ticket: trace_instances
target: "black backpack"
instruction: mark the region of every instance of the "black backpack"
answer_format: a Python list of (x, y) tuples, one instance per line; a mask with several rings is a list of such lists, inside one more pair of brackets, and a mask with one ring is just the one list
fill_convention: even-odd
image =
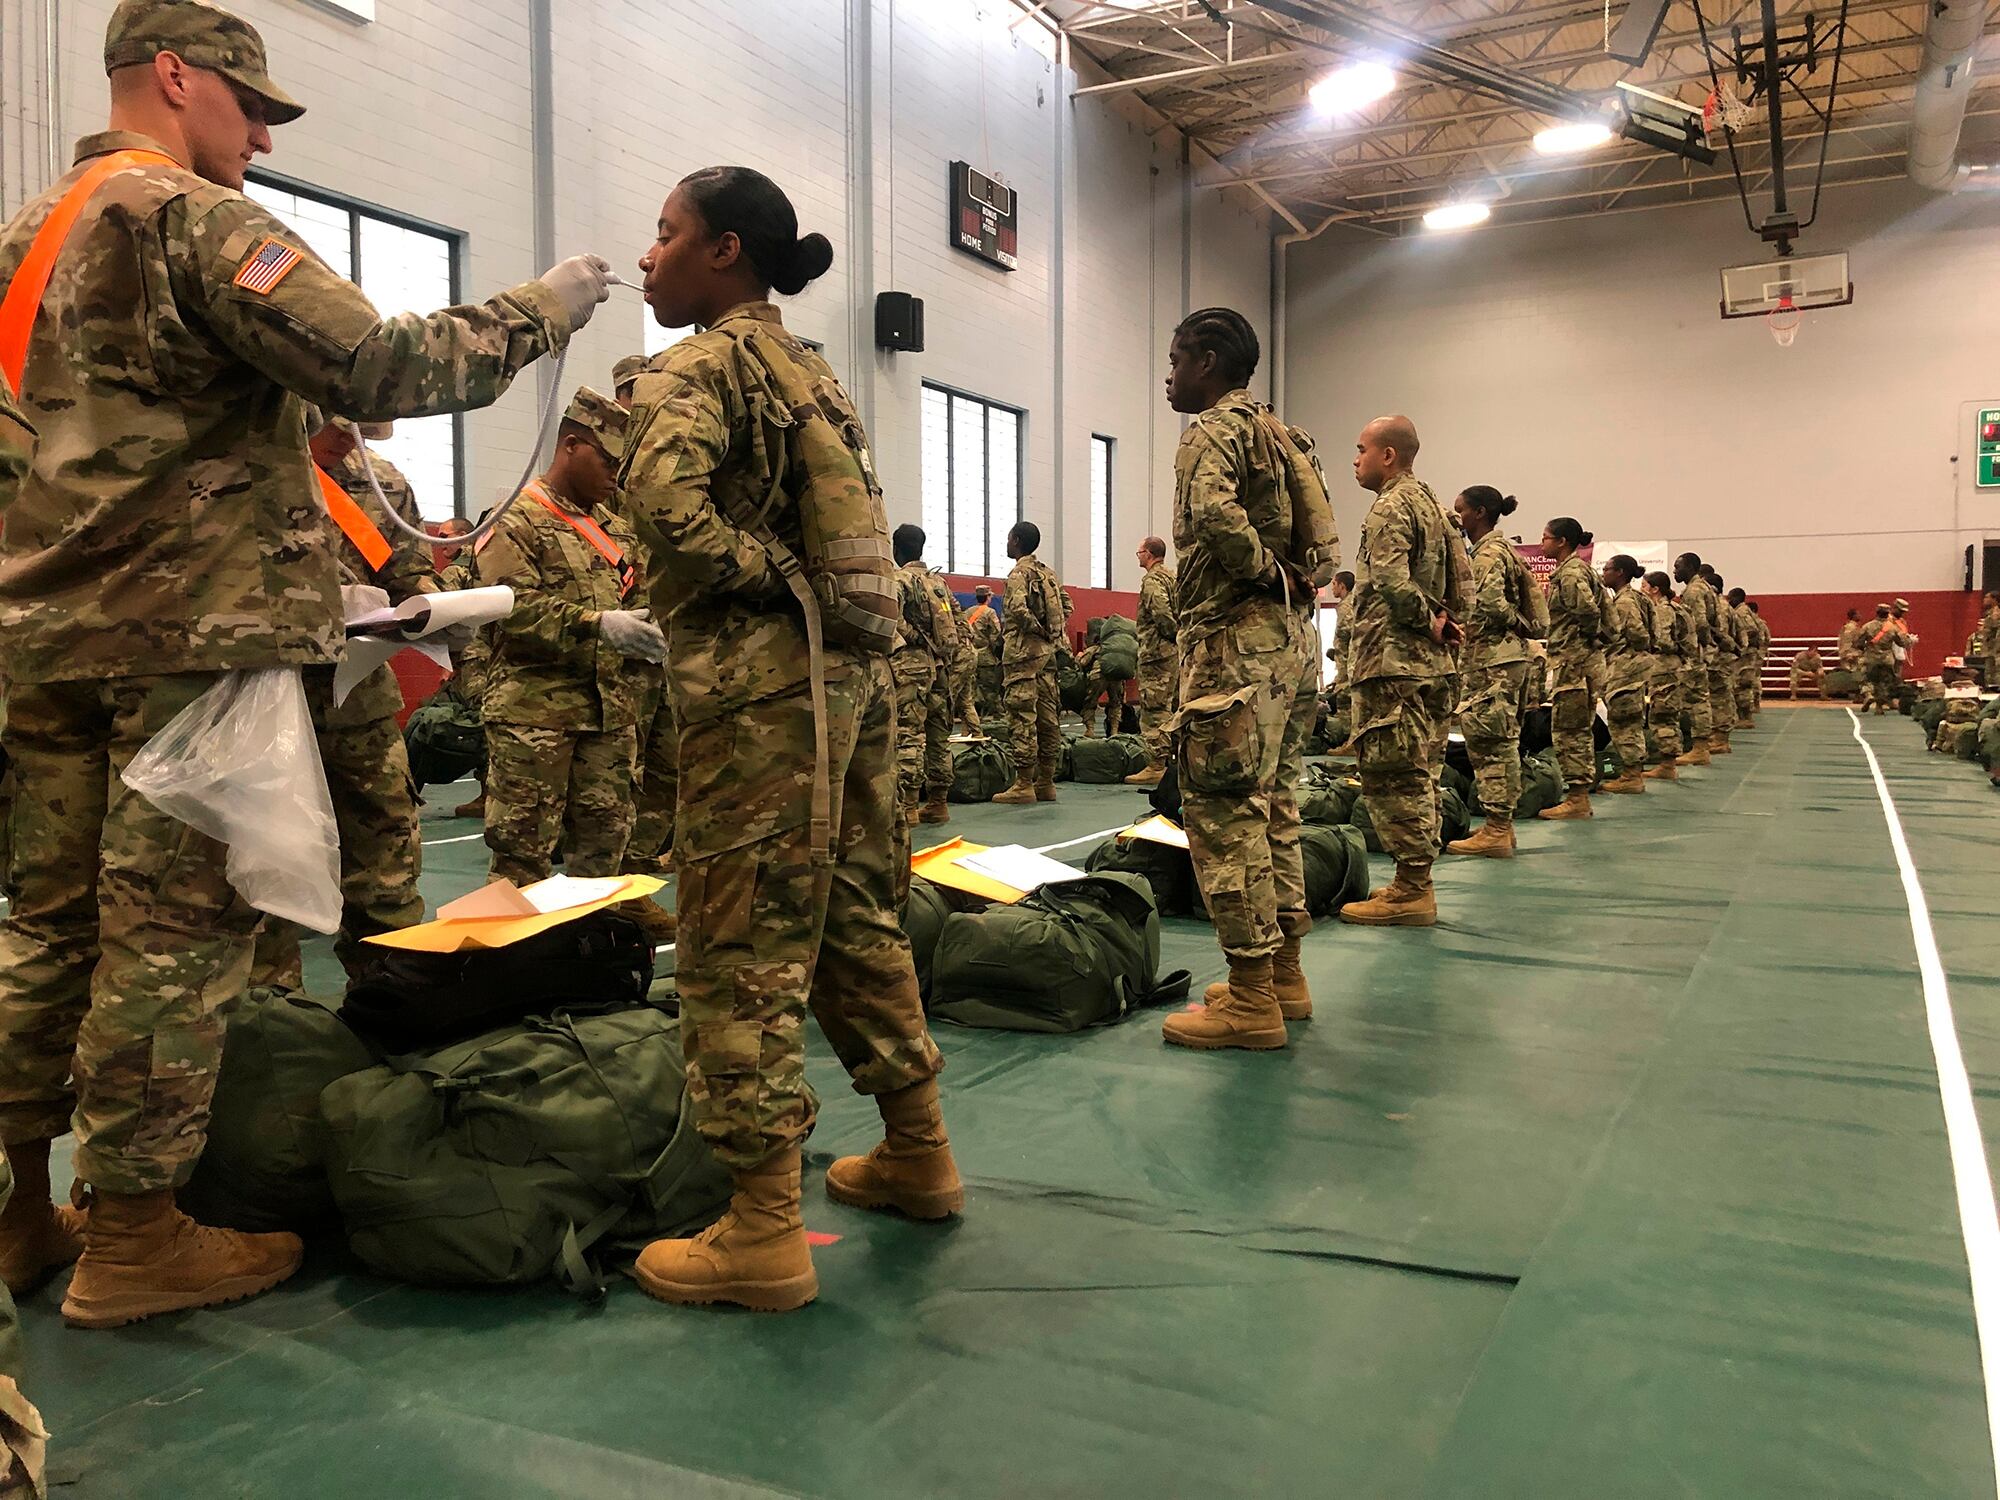
[(1115, 835), (1089, 853), (1084, 867), (1093, 873), (1110, 871), (1134, 875), (1145, 881), (1152, 893), (1157, 911), (1162, 916), (1190, 916), (1200, 904), (1189, 852), (1145, 839), (1136, 838), (1121, 842)]
[(383, 1053), (410, 1053), (431, 1049), (536, 1016), (565, 1011), (580, 1014), (645, 1004), (654, 973), (654, 946), (636, 921), (614, 910), (602, 910), (505, 947), (440, 954), (371, 947), (368, 973), (350, 985), (340, 1016), (362, 1039)]

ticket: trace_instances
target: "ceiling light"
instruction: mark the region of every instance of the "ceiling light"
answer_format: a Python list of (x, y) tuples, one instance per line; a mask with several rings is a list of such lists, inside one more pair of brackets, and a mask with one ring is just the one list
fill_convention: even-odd
[(1423, 221), (1428, 228), (1435, 230), (1457, 230), (1471, 227), (1484, 222), (1490, 217), (1492, 207), (1488, 203), (1476, 201), (1462, 201), (1443, 205), (1424, 214)]
[(1535, 149), (1543, 155), (1556, 155), (1577, 153), (1594, 149), (1613, 139), (1613, 132), (1610, 126), (1600, 121), (1570, 121), (1543, 129), (1533, 137)]
[(1381, 62), (1367, 61), (1346, 66), (1330, 74), (1311, 87), (1308, 97), (1314, 110), (1321, 115), (1335, 115), (1351, 113), (1383, 98), (1395, 88), (1397, 80), (1393, 70)]

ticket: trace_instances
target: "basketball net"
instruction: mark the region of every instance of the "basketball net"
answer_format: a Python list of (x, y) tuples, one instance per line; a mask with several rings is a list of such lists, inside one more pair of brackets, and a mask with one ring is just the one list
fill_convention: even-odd
[(1707, 144), (1712, 148), (1721, 146), (1729, 133), (1742, 130), (1750, 121), (1751, 110), (1726, 82), (1707, 94), (1702, 111), (1703, 127)]
[(1802, 312), (1797, 309), (1789, 293), (1780, 294), (1778, 304), (1767, 315), (1767, 326), (1777, 345), (1782, 348), (1791, 347), (1802, 324), (1803, 318)]

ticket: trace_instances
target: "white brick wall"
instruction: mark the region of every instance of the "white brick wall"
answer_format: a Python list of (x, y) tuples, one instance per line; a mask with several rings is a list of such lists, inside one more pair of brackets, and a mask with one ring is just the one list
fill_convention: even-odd
[[(1534, 535), (1548, 518), (1569, 513), (1604, 538), (1665, 538), (1698, 552), (1753, 592), (1956, 589), (1966, 542), (2000, 535), (2000, 492), (1972, 489), (1969, 407), (1999, 404), (2000, 200), (1972, 195), (1947, 200), (1898, 184), (1832, 192), (1801, 251), (1850, 250), (1855, 305), (1808, 315), (1794, 348), (1778, 350), (1760, 322), (1718, 319), (1718, 268), (1769, 259), (1736, 206), (1614, 216), (1562, 224), (1363, 243), (1320, 240), (1290, 251), (1287, 407), (1318, 435), (1338, 479), (1354, 434), (1370, 416), (1398, 408), (1415, 418), (1424, 442), (1419, 471), (1442, 494), (1487, 482), (1521, 497), (1514, 525)], [(1351, 547), (1363, 511), (1361, 491), (1335, 483), (1341, 530)]]
[[(1197, 300), (1232, 300), (1265, 332), (1269, 297), (1264, 216), (1209, 189), (1195, 193), (1192, 243), (1183, 245), (1179, 140), (1124, 99), (1074, 101), (1047, 39), (1006, 0), (872, 0), (872, 112), (859, 121), (849, 87), (848, 0), (556, 0), (553, 72), (556, 254), (598, 250), (632, 279), (666, 191), (689, 170), (726, 161), (759, 167), (788, 190), (805, 229), (826, 233), (837, 250), (833, 271), (786, 306), (789, 324), (819, 342), (872, 407), (871, 432), (896, 522), (920, 515), (920, 387), (927, 377), (1026, 409), (1026, 505), (1074, 583), (1089, 576), (1089, 434), (1118, 439), (1114, 557), (1167, 523), (1177, 422), (1160, 396), (1167, 337), (1181, 314), (1184, 253)], [(300, 0), (235, 0), (265, 35), (275, 74), (310, 107), (303, 120), (277, 130), (272, 170), (467, 233), (466, 295), (477, 299), (537, 273), (528, 0), (383, 0), (375, 25), (357, 25)], [(1, 211), (41, 188), (37, 5), (0, 0)], [(948, 245), (947, 164), (959, 158), (1000, 173), (1022, 196), (1021, 269), (1002, 273)], [(533, 424), (535, 383), (528, 377), (494, 410), (467, 419), (468, 501), (482, 509), (520, 472)], [(107, 97), (99, 56), (111, 0), (67, 0), (63, 26), (65, 140), (102, 127)], [(610, 364), (641, 346), (646, 312), (635, 294), (616, 291), (572, 351), (567, 382), (608, 384)], [(854, 316), (871, 332), (874, 293), (894, 288), (926, 299), (928, 349), (921, 355), (883, 355), (851, 336)], [(873, 281), (862, 285), (848, 199), (857, 172), (872, 186)], [(1061, 291), (1066, 411), (1055, 413), (1057, 291)], [(1067, 261), (1059, 276), (1051, 254), (1058, 191), (1062, 191)], [(857, 158), (858, 127), (872, 135), (872, 154)], [(1059, 466), (1066, 514), (1056, 517)]]

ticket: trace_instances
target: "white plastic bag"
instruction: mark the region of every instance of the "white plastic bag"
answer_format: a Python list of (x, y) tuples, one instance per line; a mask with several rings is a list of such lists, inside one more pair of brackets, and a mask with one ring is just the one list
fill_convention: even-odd
[(337, 932), (342, 912), (338, 833), (301, 679), (297, 667), (227, 673), (147, 742), (122, 773), (125, 784), (161, 810), (227, 846), (226, 873), (231, 884), (253, 907), (323, 933)]

